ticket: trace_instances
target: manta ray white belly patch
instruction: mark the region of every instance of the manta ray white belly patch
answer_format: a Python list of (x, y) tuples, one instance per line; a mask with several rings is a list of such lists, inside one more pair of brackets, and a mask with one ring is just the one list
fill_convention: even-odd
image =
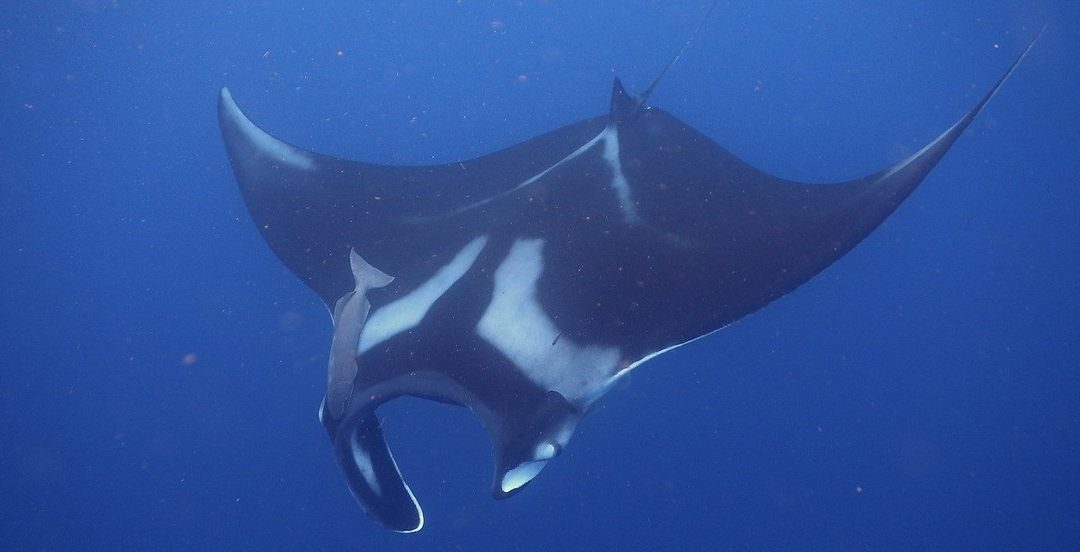
[(618, 348), (593, 345), (578, 345), (570, 338), (561, 336), (553, 321), (544, 311), (537, 297), (537, 285), (543, 269), (543, 239), (517, 240), (496, 271), (493, 298), (477, 325), (478, 334), (496, 348), (527, 376), (543, 388), (558, 391), (572, 403), (579, 404), (595, 394), (594, 387), (614, 373), (621, 357)]

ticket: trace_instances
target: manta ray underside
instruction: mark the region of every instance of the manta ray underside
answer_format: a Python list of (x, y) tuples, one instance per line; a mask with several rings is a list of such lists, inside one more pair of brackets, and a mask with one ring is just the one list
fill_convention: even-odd
[(374, 520), (393, 531), (414, 532), (423, 526), (423, 514), (386, 445), (375, 411), (380, 404), (406, 394), (463, 405), (477, 413), (493, 444), (495, 459), (494, 496), (504, 498), (519, 490), (565, 447), (578, 422), (616, 379), (658, 354), (723, 327), (788, 293), (837, 260), (871, 232), (915, 189), (1017, 66), (1023, 54), (970, 112), (919, 151), (877, 174), (835, 184), (803, 184), (776, 178), (755, 169), (670, 114), (627, 95), (616, 79), (609, 114), (574, 123), (487, 156), (440, 166), (384, 166), (343, 160), (303, 150), (276, 139), (249, 122), (225, 89), (220, 94), (219, 117), (230, 161), (254, 223), (279, 259), (320, 297), (333, 314), (334, 328), (321, 418), (352, 493)]

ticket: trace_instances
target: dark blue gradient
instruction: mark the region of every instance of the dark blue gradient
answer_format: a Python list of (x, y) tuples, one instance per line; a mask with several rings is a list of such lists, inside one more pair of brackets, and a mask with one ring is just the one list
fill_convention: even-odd
[(253, 119), (286, 140), (324, 153), (382, 163), (447, 161), (480, 155), (606, 110), (613, 75), (637, 92), (647, 86), (708, 9), (708, 1), (636, 2), (143, 2), (128, 0), (9, 2), (0, 15), (0, 550), (943, 550), (1070, 550), (1080, 542), (1080, 214), (1080, 10), (1074, 2), (999, 0), (974, 3), (724, 2), (650, 99), (753, 164), (779, 176), (804, 181), (846, 180), (885, 167), (935, 137), (971, 107), (1045, 22), (1049, 28), (1025, 63), (913, 196), (869, 239), (804, 287), (742, 322), (654, 361), (617, 387), (582, 424), (566, 452), (523, 492), (504, 502), (489, 499), (491, 454), (478, 422), (465, 410), (411, 399), (391, 404), (381, 416), (402, 470), (427, 511), (428, 524), (419, 535), (389, 534), (369, 521), (347, 492), (316, 413), (324, 388), (330, 319), (318, 299), (276, 261), (249, 219), (227, 162), (215, 119), (215, 94), (227, 85)]

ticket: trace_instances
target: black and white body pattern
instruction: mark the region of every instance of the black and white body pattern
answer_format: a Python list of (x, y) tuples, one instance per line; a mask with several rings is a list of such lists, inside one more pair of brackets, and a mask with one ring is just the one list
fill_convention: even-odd
[(496, 453), (493, 493), (500, 498), (518, 491), (567, 445), (578, 422), (618, 378), (658, 354), (722, 328), (798, 287), (851, 249), (883, 221), (914, 190), (1016, 67), (1019, 59), (975, 107), (924, 148), (891, 167), (861, 179), (831, 184), (802, 184), (773, 177), (745, 163), (669, 113), (629, 97), (616, 79), (609, 114), (584, 120), (477, 159), (433, 166), (386, 166), (347, 161), (303, 150), (272, 137), (245, 118), (226, 89), (220, 95), (219, 117), (229, 156), (251, 217), (277, 257), (324, 301), (335, 317), (326, 395), (321, 415), (350, 488), (372, 518), (388, 528), (408, 533), (422, 528), (423, 515), (383, 439), (374, 409), (397, 396), (412, 395), (466, 406), (479, 415)]

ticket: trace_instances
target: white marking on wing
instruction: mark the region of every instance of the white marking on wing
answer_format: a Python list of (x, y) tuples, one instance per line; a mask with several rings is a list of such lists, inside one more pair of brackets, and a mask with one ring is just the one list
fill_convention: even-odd
[(631, 197), (631, 189), (628, 180), (623, 172), (619, 155), (620, 149), (617, 127), (608, 127), (601, 135), (604, 139), (605, 144), (603, 156), (608, 163), (612, 172), (612, 178), (611, 185), (615, 192), (618, 199), (620, 208), (623, 213), (624, 221), (630, 224), (638, 222), (639, 217)]
[(243, 114), (233, 100), (228, 90), (224, 89), (222, 93), (225, 98), (224, 104), (230, 119), (236, 123), (249, 142), (253, 143), (262, 154), (297, 169), (304, 170), (313, 170), (317, 167), (315, 161), (310, 153), (290, 145), (275, 138), (258, 127)]
[[(493, 201), (511, 194), (535, 182), (553, 170), (565, 163), (579, 156), (583, 153), (591, 148), (604, 138), (608, 130), (605, 130), (570, 154), (538, 173), (509, 189), (476, 202), (457, 209), (445, 214), (429, 218), (439, 218), (456, 215), (476, 208), (487, 204)], [(416, 220), (427, 220), (427, 217), (422, 217)]]
[(543, 268), (542, 250), (544, 242), (540, 239), (516, 241), (507, 256), (495, 272), (493, 298), (476, 326), (478, 334), (496, 348), (530, 379), (545, 389), (558, 391), (570, 402), (577, 404), (596, 393), (598, 386), (603, 386), (614, 372), (621, 358), (618, 348), (592, 345), (579, 345), (566, 336), (556, 339), (560, 332), (538, 302), (537, 287)]
[(487, 235), (472, 239), (450, 262), (439, 269), (434, 276), (406, 295), (380, 308), (371, 314), (363, 329), (358, 346), (358, 354), (362, 354), (377, 345), (400, 333), (417, 326), (423, 319), (431, 307), (453, 284), (465, 274), (475, 261), (487, 242)]
[(962, 120), (955, 123), (933, 140), (924, 146), (919, 150), (902, 161), (894, 165), (878, 178), (877, 182), (883, 181), (901, 170), (917, 159), (929, 150), (934, 147), (947, 136), (963, 121)]
[(413, 221), (421, 221), (452, 216), (477, 208), (518, 191), (534, 183), (558, 167), (576, 158), (602, 141), (604, 148), (602, 154), (603, 159), (607, 162), (612, 173), (610, 184), (616, 195), (625, 222), (631, 224), (639, 222), (640, 218), (632, 199), (630, 183), (623, 171), (619, 155), (620, 149), (617, 127), (610, 126), (570, 154), (538, 173), (507, 190), (498, 193), (468, 205), (434, 217), (418, 217)]

